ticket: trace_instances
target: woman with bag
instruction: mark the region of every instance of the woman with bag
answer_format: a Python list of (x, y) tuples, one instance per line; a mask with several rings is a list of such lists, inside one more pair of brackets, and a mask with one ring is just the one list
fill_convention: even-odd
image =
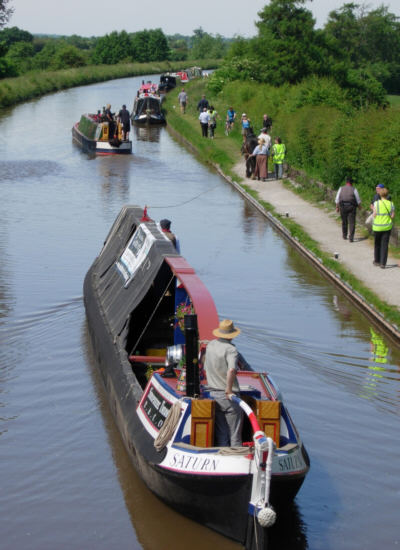
[(384, 188), (380, 190), (380, 199), (374, 202), (373, 207), (374, 217), (372, 228), (374, 235), (374, 259), (373, 264), (384, 269), (387, 261), (389, 240), (391, 231), (393, 224), (393, 219), (395, 214), (393, 203), (387, 199), (388, 193), (388, 189)]

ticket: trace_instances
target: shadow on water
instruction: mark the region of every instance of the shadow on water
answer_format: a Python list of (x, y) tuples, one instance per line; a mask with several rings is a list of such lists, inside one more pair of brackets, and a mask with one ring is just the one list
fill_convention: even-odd
[[(223, 550), (238, 550), (244, 547), (240, 544), (228, 539), (209, 529), (181, 515), (166, 505), (147, 488), (137, 473), (131, 462), (111, 413), (101, 376), (90, 338), (87, 323), (84, 322), (82, 330), (82, 344), (97, 397), (122, 492), (127, 510), (140, 545), (146, 550), (160, 549), (165, 550), (202, 550), (208, 548)], [(296, 503), (292, 503), (288, 508), (277, 510), (277, 523), (270, 529), (267, 547), (258, 550), (303, 550), (308, 549), (306, 534), (306, 528)]]

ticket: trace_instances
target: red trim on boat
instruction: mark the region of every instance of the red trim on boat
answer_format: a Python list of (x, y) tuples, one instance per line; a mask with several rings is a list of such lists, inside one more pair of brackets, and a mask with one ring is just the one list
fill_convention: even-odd
[(166, 261), (185, 288), (189, 295), (197, 315), (199, 335), (199, 340), (211, 340), (215, 338), (212, 332), (219, 324), (219, 319), (215, 304), (208, 290), (199, 278), (192, 267), (186, 261), (183, 257), (165, 257)]

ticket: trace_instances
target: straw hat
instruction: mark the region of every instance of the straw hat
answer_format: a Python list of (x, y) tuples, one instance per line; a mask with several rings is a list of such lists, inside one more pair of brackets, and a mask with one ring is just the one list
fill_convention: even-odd
[(219, 338), (232, 339), (239, 335), (241, 331), (233, 325), (233, 321), (227, 319), (221, 321), (218, 328), (213, 330), (213, 335)]

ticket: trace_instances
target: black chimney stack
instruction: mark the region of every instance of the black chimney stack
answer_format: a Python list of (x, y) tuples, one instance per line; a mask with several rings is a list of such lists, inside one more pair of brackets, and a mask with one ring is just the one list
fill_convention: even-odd
[(184, 327), (186, 347), (186, 395), (189, 397), (194, 397), (200, 395), (199, 367), (198, 366), (198, 338), (197, 315), (194, 314), (184, 315)]

